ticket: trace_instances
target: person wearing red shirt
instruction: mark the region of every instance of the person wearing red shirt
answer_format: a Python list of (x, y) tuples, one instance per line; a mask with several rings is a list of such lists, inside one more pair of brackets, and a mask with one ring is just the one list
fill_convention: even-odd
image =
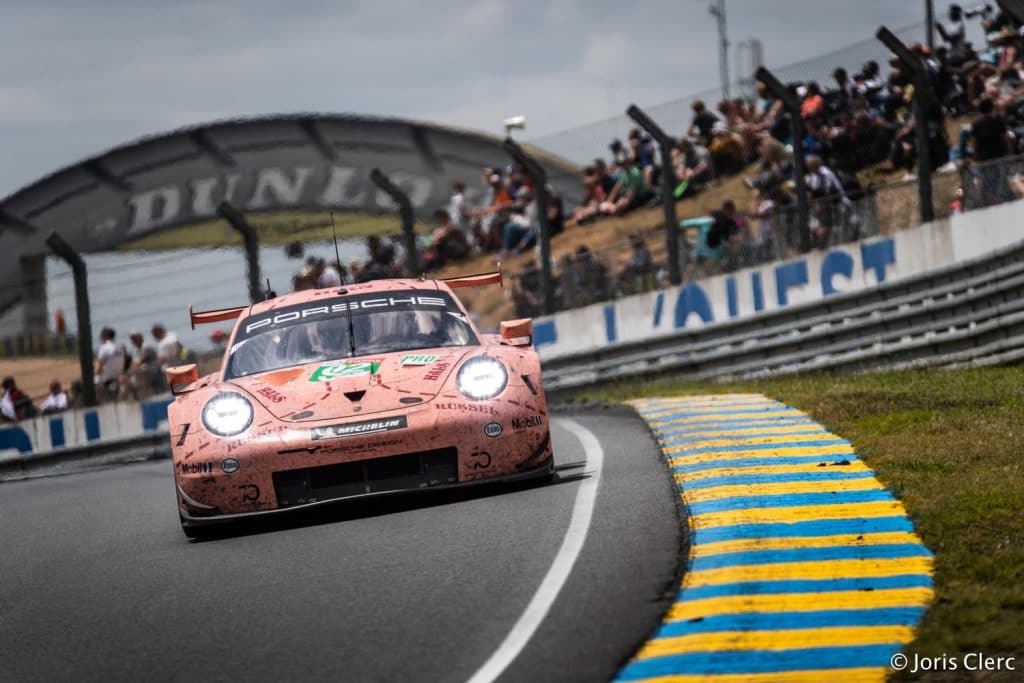
[(801, 105), (801, 117), (806, 120), (817, 117), (823, 116), (825, 112), (825, 101), (819, 86), (816, 82), (810, 82), (806, 87), (806, 94)]

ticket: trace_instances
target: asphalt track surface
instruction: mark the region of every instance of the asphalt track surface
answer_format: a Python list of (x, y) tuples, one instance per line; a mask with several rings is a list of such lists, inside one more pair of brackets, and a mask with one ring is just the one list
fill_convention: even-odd
[(657, 449), (643, 422), (629, 409), (610, 409), (551, 416), (559, 482), (537, 486), (490, 487), (456, 495), (425, 494), (343, 506), (240, 530), (235, 535), (190, 544), (181, 533), (176, 514), (169, 460), (0, 485), (0, 640), (3, 650), (0, 678), (5, 681), (155, 680), (160, 681), (467, 681), (485, 666), (513, 633), (561, 556), (583, 482), (598, 475), (570, 420), (593, 435), (603, 450), (603, 463), (581, 549), (539, 625), (501, 674), (499, 681), (608, 681), (658, 624), (676, 590), (682, 542), (677, 498)]

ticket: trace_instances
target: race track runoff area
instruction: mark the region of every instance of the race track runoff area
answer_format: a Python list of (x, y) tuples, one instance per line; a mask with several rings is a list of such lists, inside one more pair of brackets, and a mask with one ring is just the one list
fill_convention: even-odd
[(915, 534), (904, 509), (855, 454), (850, 443), (831, 433), (800, 411), (754, 393), (635, 401), (634, 405), (648, 423), (676, 480), (687, 511), (690, 536), (688, 565), (680, 591), (657, 631), (618, 675), (618, 681), (761, 680), (885, 680), (891, 657), (914, 638), (914, 629), (932, 597), (932, 555)]

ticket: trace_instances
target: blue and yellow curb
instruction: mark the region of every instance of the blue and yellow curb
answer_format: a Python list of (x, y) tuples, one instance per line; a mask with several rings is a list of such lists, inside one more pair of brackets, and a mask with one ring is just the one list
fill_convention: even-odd
[(754, 393), (635, 401), (634, 406), (650, 426), (679, 487), (687, 513), (690, 536), (688, 565), (681, 588), (657, 632), (619, 673), (616, 680), (679, 683), (691, 681), (874, 681), (886, 678), (891, 657), (914, 638), (914, 629), (932, 598), (933, 556), (917, 537), (902, 505), (884, 487), (847, 442), (811, 420), (805, 413)]

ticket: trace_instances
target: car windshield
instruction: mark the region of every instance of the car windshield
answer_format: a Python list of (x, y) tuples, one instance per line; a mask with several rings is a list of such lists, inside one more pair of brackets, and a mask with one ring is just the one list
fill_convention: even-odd
[(242, 320), (227, 362), (226, 379), (235, 378), (287, 367), (359, 356), (430, 348), (478, 345), (479, 341), (461, 310), (447, 294), (437, 292), (425, 297), (420, 291), (410, 290), (352, 297), (335, 298), (271, 310)]

